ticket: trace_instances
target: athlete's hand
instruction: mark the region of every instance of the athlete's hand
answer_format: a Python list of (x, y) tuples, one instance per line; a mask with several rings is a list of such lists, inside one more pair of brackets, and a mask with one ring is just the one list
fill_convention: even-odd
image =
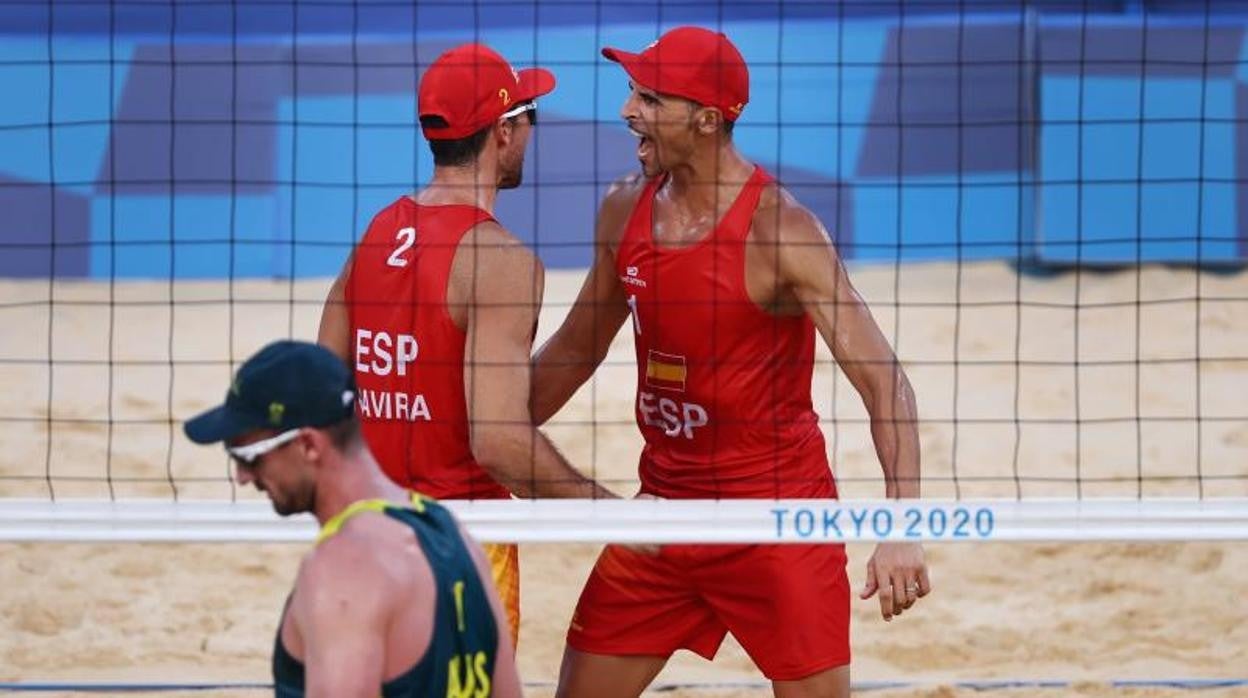
[(886, 622), (914, 605), (918, 599), (930, 593), (932, 589), (922, 546), (917, 543), (886, 542), (878, 544), (867, 565), (867, 579), (859, 598), (867, 599), (878, 592), (882, 616)]

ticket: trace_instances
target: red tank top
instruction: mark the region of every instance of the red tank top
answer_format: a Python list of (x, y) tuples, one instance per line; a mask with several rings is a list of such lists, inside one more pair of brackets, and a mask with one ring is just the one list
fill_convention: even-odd
[(817, 417), (811, 405), (811, 384), (814, 356), (814, 326), (807, 316), (775, 316), (758, 307), (748, 295), (745, 283), (745, 243), (762, 190), (772, 179), (758, 167), (721, 221), (707, 237), (684, 248), (657, 248), (652, 239), (653, 200), (663, 177), (649, 181), (633, 211), (617, 254), (617, 274), (624, 287), (632, 317), (637, 359), (636, 420), (646, 443), (639, 463), (643, 491), (670, 498), (832, 497), (836, 494)]
[(352, 362), (359, 393), (357, 407), (367, 443), (388, 476), (398, 484), (440, 498), (500, 499), (511, 495), (482, 469), (471, 454), (463, 376), (465, 332), (455, 325), (446, 305), (446, 292), (455, 251), (463, 235), (477, 224), (492, 219), (488, 213), (471, 206), (421, 206), (405, 195), (379, 213), (356, 248), (345, 295), (350, 314)]

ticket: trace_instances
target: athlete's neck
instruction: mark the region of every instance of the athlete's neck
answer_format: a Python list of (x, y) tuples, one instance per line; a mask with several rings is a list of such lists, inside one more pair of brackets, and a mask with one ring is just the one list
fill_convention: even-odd
[(388, 479), (367, 449), (363, 448), (356, 452), (344, 454), (341, 462), (328, 466), (330, 471), (321, 473), (318, 480), (313, 514), (321, 526), (355, 502), (368, 499), (382, 499), (404, 505), (408, 502), (408, 492)]
[(492, 215), (498, 189), (497, 179), (494, 168), (479, 160), (476, 164), (464, 167), (435, 167), (434, 176), (428, 186), (418, 192), (413, 198), (418, 204), (431, 206), (444, 205), (460, 205), (473, 206), (483, 210)]
[(689, 160), (671, 170), (666, 185), (670, 197), (693, 209), (711, 211), (729, 206), (754, 171), (754, 165), (742, 156), (731, 142), (698, 149)]

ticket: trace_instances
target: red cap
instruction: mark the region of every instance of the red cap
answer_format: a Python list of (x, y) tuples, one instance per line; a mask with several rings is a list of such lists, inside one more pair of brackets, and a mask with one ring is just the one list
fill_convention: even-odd
[(603, 56), (622, 65), (634, 83), (660, 93), (682, 97), (702, 105), (719, 108), (726, 120), (735, 121), (749, 100), (749, 77), (747, 65), (738, 50), (724, 34), (697, 27), (688, 26), (671, 29), (638, 55), (613, 48), (603, 48)]
[(555, 78), (549, 71), (539, 68), (516, 71), (495, 51), (482, 44), (470, 43), (451, 49), (439, 56), (423, 75), (418, 89), (418, 113), (420, 117), (441, 116), (449, 125), (445, 127), (421, 127), (424, 134), (429, 140), (452, 140), (470, 136), (497, 120), (502, 114), (516, 105), (549, 93), (555, 88)]

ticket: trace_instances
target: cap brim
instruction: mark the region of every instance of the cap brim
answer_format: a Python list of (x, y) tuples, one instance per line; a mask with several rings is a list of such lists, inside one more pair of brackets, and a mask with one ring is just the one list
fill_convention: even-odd
[(554, 90), (556, 86), (555, 76), (548, 70), (541, 68), (530, 68), (518, 72), (518, 93), (516, 101), (529, 101), (548, 94)]
[(604, 57), (621, 65), (635, 84), (659, 92), (657, 64), (648, 62), (642, 60), (640, 54), (633, 53), (614, 48), (604, 48), (600, 51)]
[(634, 60), (638, 58), (638, 54), (625, 51), (615, 48), (607, 47), (600, 50), (602, 55), (609, 60), (622, 64), (631, 59)]
[(244, 417), (222, 405), (207, 411), (185, 422), (184, 427), (184, 432), (191, 441), (200, 444), (209, 444), (229, 440), (241, 435), (246, 432), (260, 427), (252, 423)]

